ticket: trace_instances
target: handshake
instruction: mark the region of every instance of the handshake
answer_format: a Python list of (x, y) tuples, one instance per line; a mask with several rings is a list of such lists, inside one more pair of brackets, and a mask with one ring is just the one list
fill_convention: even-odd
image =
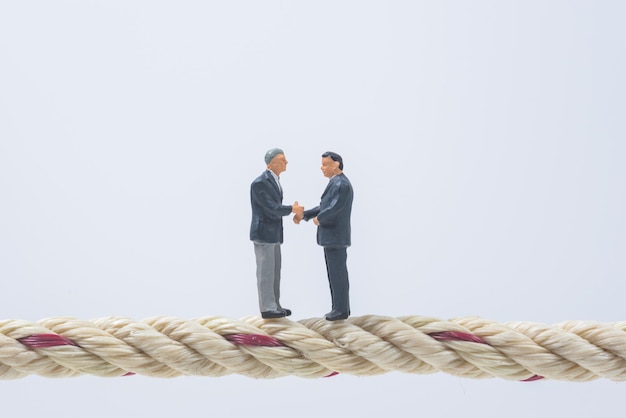
[[(299, 224), (304, 218), (304, 207), (302, 206), (296, 201), (292, 206), (292, 213), (294, 213), (294, 215), (293, 220), (295, 224)], [(316, 216), (314, 219), (313, 217), (313, 223), (318, 226), (320, 225)]]
[(300, 205), (299, 204), (296, 200), (292, 206), (292, 213), (294, 213), (294, 215), (293, 219), (294, 223), (299, 224), (300, 222), (304, 217), (304, 207)]

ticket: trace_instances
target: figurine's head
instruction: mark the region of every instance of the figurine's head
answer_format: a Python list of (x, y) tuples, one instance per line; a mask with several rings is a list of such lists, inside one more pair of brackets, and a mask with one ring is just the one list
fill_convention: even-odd
[(274, 148), (267, 151), (265, 155), (265, 160), (268, 169), (278, 176), (283, 172), (286, 171), (286, 167), (288, 162), (284, 154), (283, 150), (278, 148)]
[(321, 169), (324, 176), (330, 178), (338, 174), (341, 174), (343, 169), (343, 162), (342, 158), (339, 154), (332, 152), (325, 152), (322, 156), (322, 164)]

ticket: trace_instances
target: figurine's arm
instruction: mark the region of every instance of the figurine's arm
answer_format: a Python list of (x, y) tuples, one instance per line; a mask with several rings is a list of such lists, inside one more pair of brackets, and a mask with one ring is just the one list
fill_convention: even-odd
[(263, 183), (254, 183), (251, 188), (251, 198), (252, 200), (266, 217), (272, 219), (276, 219), (288, 215), (297, 209), (297, 202), (293, 206), (283, 205), (281, 204), (280, 200), (276, 199)]
[(329, 189), (330, 196), (328, 205), (322, 210), (318, 212), (317, 217), (318, 225), (321, 224), (326, 225), (334, 223), (336, 218), (342, 211), (348, 202), (349, 190), (348, 185), (340, 184), (330, 190)]
[(303, 219), (306, 221), (308, 221), (313, 218), (317, 217), (320, 212), (320, 206), (317, 206), (317, 207), (307, 210), (303, 212)]

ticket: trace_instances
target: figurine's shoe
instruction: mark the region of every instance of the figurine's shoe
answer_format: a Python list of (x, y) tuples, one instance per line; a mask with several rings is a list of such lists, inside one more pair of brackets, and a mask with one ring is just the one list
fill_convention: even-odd
[(293, 313), (292, 312), (291, 310), (287, 308), (282, 308), (281, 306), (280, 310), (282, 310), (284, 312), (285, 316), (289, 316)]
[(284, 310), (280, 309), (281, 310), (272, 310), (261, 312), (262, 319), (263, 318), (281, 318), (286, 316), (286, 314)]
[(348, 318), (350, 314), (350, 312), (343, 312), (332, 310), (331, 312), (327, 313), (325, 317), (327, 321), (332, 321), (343, 320)]

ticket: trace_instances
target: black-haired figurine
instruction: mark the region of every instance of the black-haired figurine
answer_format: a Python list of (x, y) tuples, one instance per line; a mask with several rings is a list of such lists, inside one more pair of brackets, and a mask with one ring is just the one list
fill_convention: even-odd
[(353, 198), (353, 190), (350, 182), (343, 172), (343, 161), (341, 156), (333, 152), (327, 152), (322, 155), (322, 162), (321, 169), (324, 176), (329, 178), (329, 182), (321, 197), (320, 205), (312, 209), (304, 211), (302, 215), (296, 213), (293, 218), (295, 223), (299, 223), (303, 219), (307, 221), (312, 219), (317, 228), (317, 243), (324, 248), (325, 259), (332, 300), (332, 310), (324, 316), (329, 322), (348, 318), (350, 314), (348, 270), (346, 265), (347, 257), (347, 249), (351, 244), (351, 230), (350, 221)]
[(282, 205), (283, 193), (279, 178), (280, 174), (285, 171), (288, 162), (282, 150), (278, 148), (268, 150), (265, 156), (266, 170), (252, 182), (250, 192), (252, 211), (252, 219), (250, 231), (250, 238), (254, 244), (258, 293), (260, 310), (263, 318), (279, 318), (291, 315), (291, 310), (281, 307), (280, 300), (281, 245), (283, 241), (283, 228), (282, 217), (293, 213), (302, 216), (304, 209), (297, 201), (291, 206)]

